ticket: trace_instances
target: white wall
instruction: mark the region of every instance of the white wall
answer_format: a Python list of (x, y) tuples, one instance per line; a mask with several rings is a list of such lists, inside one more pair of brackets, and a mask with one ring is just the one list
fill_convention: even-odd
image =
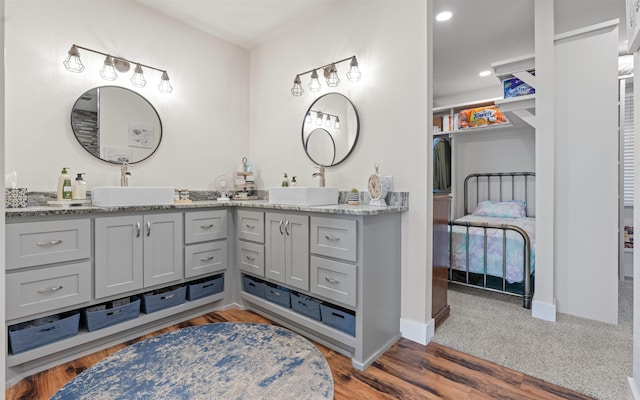
[(327, 185), (338, 185), (343, 191), (352, 187), (365, 191), (368, 176), (374, 172), (374, 163), (379, 163), (383, 174), (394, 175), (394, 191), (410, 191), (410, 210), (402, 217), (402, 317), (423, 324), (431, 319), (430, 267), (431, 263), (428, 202), (431, 198), (425, 171), (431, 171), (427, 129), (427, 6), (424, 0), (381, 1), (356, 1), (338, 2), (329, 12), (307, 21), (301, 26), (251, 51), (250, 159), (259, 172), (259, 187), (279, 185), (283, 171), (296, 176), (300, 185), (315, 186), (319, 183), (311, 177), (315, 165), (306, 157), (301, 144), (301, 125), (307, 109), (316, 98), (329, 92), (325, 84), (320, 92), (312, 93), (307, 90), (309, 75), (301, 77), (306, 92), (300, 97), (294, 97), (289, 92), (296, 74), (353, 55), (357, 55), (363, 79), (356, 83), (348, 82), (344, 77), (349, 63), (338, 64), (338, 68), (342, 81), (336, 90), (352, 100), (360, 116), (360, 137), (355, 150), (344, 163), (326, 170)]
[(556, 35), (555, 48), (555, 117), (556, 178), (555, 183), (555, 273), (557, 308), (560, 312), (610, 323), (617, 324), (618, 288), (618, 164), (617, 52), (618, 29), (616, 25), (584, 35), (569, 35), (560, 41)]
[[(94, 185), (119, 185), (120, 167), (96, 159), (80, 147), (70, 128), (70, 111), (76, 99), (85, 91), (95, 86), (116, 85), (132, 89), (148, 99), (160, 114), (164, 129), (161, 147), (151, 158), (131, 168), (130, 185), (164, 185), (194, 189), (209, 189), (217, 175), (232, 173), (248, 149), (249, 54), (246, 50), (187, 26), (133, 2), (124, 0), (6, 0), (6, 96), (12, 100), (6, 104), (5, 169), (18, 171), (19, 185), (33, 191), (53, 191), (62, 166), (71, 167), (71, 173), (85, 172), (89, 190)], [(86, 70), (81, 74), (69, 73), (62, 64), (73, 43), (167, 70), (174, 88), (171, 94), (160, 93), (157, 88), (160, 76), (158, 71), (144, 70), (148, 85), (144, 88), (134, 88), (129, 80), (132, 73), (121, 74), (115, 82), (102, 81), (98, 73), (104, 60), (104, 56), (80, 50)]]

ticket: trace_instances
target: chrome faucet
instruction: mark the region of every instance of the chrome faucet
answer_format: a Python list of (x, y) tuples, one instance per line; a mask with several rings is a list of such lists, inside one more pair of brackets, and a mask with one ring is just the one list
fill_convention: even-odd
[(131, 174), (128, 169), (129, 165), (127, 162), (123, 162), (121, 168), (121, 186), (123, 187), (127, 187), (128, 185), (128, 177), (132, 175)]
[(320, 177), (319, 184), (320, 187), (325, 187), (325, 167), (322, 165), (318, 166), (320, 167), (316, 167), (320, 170), (317, 172), (312, 174), (312, 177)]

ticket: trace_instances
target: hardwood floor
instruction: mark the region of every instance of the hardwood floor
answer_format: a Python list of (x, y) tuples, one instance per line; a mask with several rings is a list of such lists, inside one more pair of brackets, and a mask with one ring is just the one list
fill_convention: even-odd
[[(336, 400), (407, 399), (441, 399), (464, 400), (509, 399), (526, 400), (591, 399), (568, 390), (433, 343), (423, 346), (402, 338), (371, 366), (362, 372), (352, 368), (350, 359), (321, 345), (316, 344), (328, 361), (333, 374)], [(136, 341), (189, 326), (220, 322), (246, 322), (269, 323), (272, 322), (252, 312), (235, 309), (210, 313), (150, 334), (129, 342), (106, 349), (29, 377), (6, 391), (6, 399), (47, 399), (66, 383), (83, 371), (107, 356)]]

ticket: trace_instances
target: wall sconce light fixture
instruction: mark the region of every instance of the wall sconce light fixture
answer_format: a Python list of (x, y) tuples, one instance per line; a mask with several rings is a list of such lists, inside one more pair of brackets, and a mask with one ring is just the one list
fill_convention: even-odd
[(308, 85), (309, 90), (312, 92), (316, 92), (320, 90), (322, 86), (319, 80), (317, 70), (323, 70), (324, 76), (329, 87), (337, 87), (340, 82), (337, 72), (336, 64), (347, 61), (350, 61), (350, 69), (346, 75), (348, 80), (352, 82), (359, 81), (361, 74), (358, 68), (358, 62), (355, 55), (354, 56), (347, 58), (316, 68), (297, 74), (294, 80), (294, 85), (291, 90), (292, 95), (297, 96), (301, 96), (304, 92), (301, 81), (300, 76), (311, 73), (311, 81)]
[(164, 93), (170, 93), (173, 89), (169, 81), (168, 75), (166, 71), (151, 66), (125, 59), (121, 57), (114, 57), (106, 53), (73, 44), (71, 48), (68, 52), (68, 57), (63, 63), (66, 69), (72, 72), (79, 73), (83, 72), (85, 68), (80, 58), (79, 49), (81, 49), (105, 56), (103, 67), (100, 71), (100, 75), (104, 80), (114, 81), (119, 77), (117, 72), (124, 73), (129, 72), (131, 64), (135, 64), (134, 73), (130, 80), (132, 84), (137, 87), (143, 87), (147, 84), (142, 67), (158, 71), (162, 73), (159, 86), (159, 90)]
[[(340, 129), (341, 125), (339, 119), (337, 115), (330, 114), (315, 110), (310, 110), (305, 119), (305, 123), (309, 124), (314, 122), (317, 125), (323, 125), (327, 127), (332, 127), (332, 126), (336, 129)], [(313, 112), (315, 114), (315, 118), (311, 117)], [(332, 122), (332, 117), (334, 119)]]

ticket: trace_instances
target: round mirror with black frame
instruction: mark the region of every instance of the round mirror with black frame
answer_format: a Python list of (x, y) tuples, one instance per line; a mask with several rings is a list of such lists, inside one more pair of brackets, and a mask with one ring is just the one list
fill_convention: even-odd
[(71, 112), (71, 126), (77, 140), (84, 149), (95, 157), (107, 162), (117, 164), (127, 163), (132, 164), (138, 163), (150, 157), (158, 148), (162, 139), (162, 123), (156, 110), (148, 100), (136, 92), (122, 87), (112, 86), (104, 86), (91, 89), (82, 94), (76, 101)]
[(311, 161), (318, 165), (322, 165), (326, 167), (338, 165), (342, 162), (353, 152), (359, 136), (359, 117), (356, 109), (352, 102), (345, 96), (339, 93), (328, 93), (315, 100), (308, 109), (303, 120), (302, 129), (302, 142), (304, 150)]

